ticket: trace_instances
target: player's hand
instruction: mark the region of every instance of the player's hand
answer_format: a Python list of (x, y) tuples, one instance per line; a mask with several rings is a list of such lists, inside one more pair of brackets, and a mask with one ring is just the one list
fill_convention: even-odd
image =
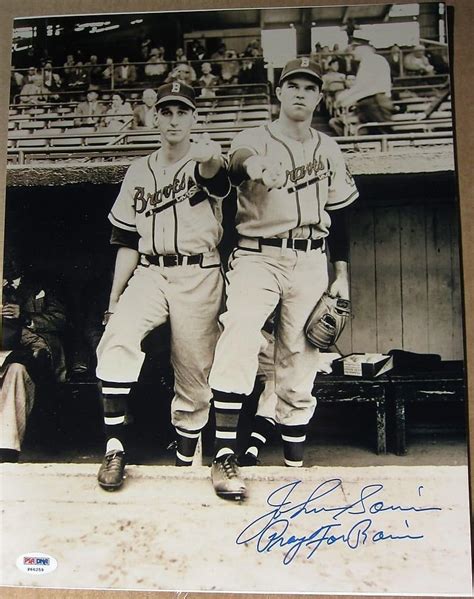
[(349, 286), (349, 282), (347, 277), (336, 277), (328, 289), (328, 292), (330, 296), (348, 300), (350, 299)]
[(262, 181), (265, 186), (270, 189), (279, 188), (283, 187), (286, 181), (286, 174), (281, 163), (275, 163), (270, 165), (266, 168), (264, 168), (262, 176)]
[(11, 319), (19, 319), (21, 310), (20, 311), (20, 306), (17, 304), (6, 303), (8, 304), (3, 305), (2, 310), (2, 315), (4, 318)]
[(209, 133), (205, 132), (201, 136), (197, 141), (192, 143), (191, 148), (191, 158), (199, 163), (205, 163), (210, 161), (219, 159), (221, 155), (221, 148), (219, 143), (210, 139)]
[(286, 175), (281, 163), (272, 159), (269, 157), (255, 156), (251, 156), (244, 163), (247, 173), (250, 179), (256, 181), (261, 181), (267, 188), (273, 188), (282, 187), (286, 180)]

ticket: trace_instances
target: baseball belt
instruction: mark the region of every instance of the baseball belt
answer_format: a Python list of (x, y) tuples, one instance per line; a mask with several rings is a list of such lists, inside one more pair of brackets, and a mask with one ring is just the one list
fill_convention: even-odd
[(317, 249), (323, 246), (324, 240), (322, 239), (316, 239), (312, 240), (308, 239), (301, 239), (279, 238), (267, 238), (259, 240), (261, 245), (266, 245), (291, 249), (306, 251)]
[(202, 260), (203, 254), (199, 254), (188, 256), (179, 254), (159, 255), (149, 255), (141, 254), (141, 263), (145, 265), (150, 264), (163, 267), (169, 267), (200, 264)]

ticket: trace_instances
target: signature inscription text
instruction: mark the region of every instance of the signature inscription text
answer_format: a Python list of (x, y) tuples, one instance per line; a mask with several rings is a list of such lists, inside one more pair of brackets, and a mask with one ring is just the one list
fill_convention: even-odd
[[(345, 505), (328, 507), (325, 503), (338, 489), (342, 489), (342, 479), (331, 479), (321, 483), (302, 501), (297, 500), (302, 490), (302, 481), (298, 480), (284, 485), (271, 492), (268, 496), (266, 502), (271, 509), (248, 524), (237, 537), (236, 544), (254, 544), (258, 553), (265, 554), (279, 548), (283, 550), (283, 564), (289, 565), (301, 550), (309, 560), (321, 547), (342, 544), (353, 551), (367, 544), (400, 541), (419, 541), (425, 537), (420, 530), (412, 529), (413, 524), (407, 518), (415, 519), (419, 513), (442, 511), (439, 507), (393, 505), (384, 499), (384, 485), (380, 483), (369, 484), (360, 489), (356, 500)], [(309, 531), (307, 534), (295, 536), (291, 529), (300, 525), (303, 520)], [(417, 490), (420, 498), (423, 486), (419, 485)], [(394, 517), (397, 530), (394, 532)]]

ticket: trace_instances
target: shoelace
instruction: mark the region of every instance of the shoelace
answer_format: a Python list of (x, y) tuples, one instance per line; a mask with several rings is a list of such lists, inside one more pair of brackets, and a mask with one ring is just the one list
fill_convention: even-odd
[(222, 465), (225, 474), (227, 478), (234, 478), (238, 476), (237, 465), (235, 458), (231, 457), (223, 461)]
[(115, 470), (113, 469), (120, 470), (121, 468), (121, 457), (120, 452), (115, 452), (108, 455), (106, 455), (106, 466), (107, 470)]

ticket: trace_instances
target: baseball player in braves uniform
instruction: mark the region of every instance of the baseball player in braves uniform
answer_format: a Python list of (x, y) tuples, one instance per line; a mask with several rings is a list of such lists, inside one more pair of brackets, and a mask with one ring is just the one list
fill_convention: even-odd
[(339, 213), (356, 199), (358, 192), (335, 141), (311, 128), (312, 115), (321, 99), (321, 76), (318, 66), (307, 57), (288, 62), (283, 70), (276, 93), (281, 105), (280, 117), (272, 123), (242, 132), (235, 137), (231, 146), (229, 171), (232, 182), (239, 186), (236, 223), (239, 240), (229, 262), (226, 309), (221, 318), (223, 330), (218, 342), (209, 381), (213, 390), (216, 416), (216, 452), (212, 467), (212, 479), (216, 493), (224, 497), (245, 496), (246, 489), (238, 468), (235, 452), (237, 422), (242, 403), (253, 388), (257, 371), (259, 351), (265, 342), (261, 332), (265, 322), (277, 307), (275, 362), (276, 420), (281, 429), (286, 466), (301, 466), (307, 425), (314, 412), (316, 401), (312, 394), (315, 372), (315, 350), (305, 338), (304, 326), (311, 312), (329, 284), (325, 243), (331, 226), (338, 221), (334, 255), (334, 279), (329, 286), (330, 293), (345, 298), (349, 296), (347, 236)]
[(223, 283), (217, 246), (221, 238), (221, 199), (229, 193), (230, 186), (225, 163), (221, 155), (220, 146), (204, 135), (196, 144), (190, 140), (190, 131), (196, 120), (194, 90), (184, 83), (175, 82), (159, 87), (157, 99), (157, 123), (161, 136), (161, 148), (150, 155), (137, 160), (130, 166), (109, 216), (113, 226), (111, 242), (119, 245), (108, 311), (109, 319), (97, 351), (98, 360), (97, 375), (102, 384), (105, 432), (107, 439), (106, 453), (98, 474), (99, 485), (106, 490), (114, 490), (122, 485), (125, 467), (125, 417), (130, 386), (137, 380), (144, 358), (140, 343), (149, 332), (169, 319), (171, 328), (171, 361), (175, 376), (175, 393), (172, 405), (172, 421), (177, 433), (176, 465), (191, 465), (200, 430), (207, 422), (211, 394), (208, 379), (218, 333), (218, 319), (223, 291)]

